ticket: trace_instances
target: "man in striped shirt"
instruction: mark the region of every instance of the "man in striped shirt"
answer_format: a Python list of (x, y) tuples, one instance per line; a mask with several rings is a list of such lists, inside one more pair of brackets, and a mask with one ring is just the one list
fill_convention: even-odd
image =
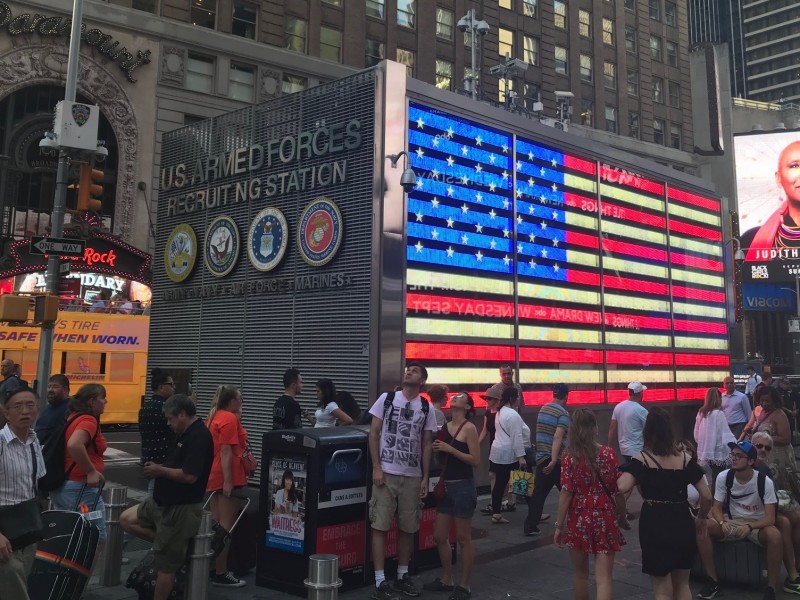
[(535, 536), (542, 534), (539, 527), (546, 498), (555, 485), (560, 491), (561, 456), (566, 445), (569, 422), (569, 415), (565, 407), (569, 391), (566, 384), (560, 382), (553, 387), (553, 401), (542, 407), (538, 415), (535, 436), (536, 468), (534, 492), (529, 499), (529, 510), (524, 526), (524, 535)]

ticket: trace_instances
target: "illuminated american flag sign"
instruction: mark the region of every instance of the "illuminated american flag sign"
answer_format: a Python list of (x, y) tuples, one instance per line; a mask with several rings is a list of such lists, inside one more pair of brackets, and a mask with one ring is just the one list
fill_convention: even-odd
[(729, 369), (720, 201), (694, 194), (590, 158), (580, 156), (414, 103), (409, 107), (408, 148), (418, 185), (408, 196), (407, 229), (406, 358), (422, 360), (429, 366), (429, 382), (446, 383), (453, 389), (480, 392), (498, 380), (497, 368), (506, 362), (518, 366), (527, 405), (548, 403), (552, 384), (565, 381), (572, 389), (570, 403), (594, 404), (619, 401), (627, 397), (626, 384), (636, 379), (648, 386), (644, 401), (701, 400), (710, 385), (718, 385)]

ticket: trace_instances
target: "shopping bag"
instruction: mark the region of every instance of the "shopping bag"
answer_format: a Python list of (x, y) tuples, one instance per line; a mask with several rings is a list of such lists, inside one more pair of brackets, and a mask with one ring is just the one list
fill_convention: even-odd
[(520, 470), (512, 470), (510, 476), (508, 490), (509, 493), (524, 497), (532, 495), (534, 487), (534, 475), (528, 471)]

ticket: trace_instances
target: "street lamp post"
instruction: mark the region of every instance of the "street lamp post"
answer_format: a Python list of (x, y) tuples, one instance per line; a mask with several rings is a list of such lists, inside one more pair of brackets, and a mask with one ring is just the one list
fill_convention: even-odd
[(477, 20), (476, 16), (475, 9), (470, 9), (467, 14), (458, 21), (457, 26), (461, 32), (465, 32), (470, 31), (471, 51), (471, 77), (465, 78), (465, 82), (469, 81), (471, 96), (473, 100), (477, 100), (477, 85), (476, 66), (477, 44), (476, 34), (482, 37), (486, 35), (490, 29), (489, 24), (483, 20)]

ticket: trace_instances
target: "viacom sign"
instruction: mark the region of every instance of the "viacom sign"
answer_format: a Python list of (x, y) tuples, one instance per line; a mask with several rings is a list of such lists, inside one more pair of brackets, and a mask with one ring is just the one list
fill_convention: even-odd
[(743, 284), (743, 297), (745, 310), (756, 311), (775, 311), (791, 313), (795, 313), (795, 290), (790, 287), (793, 284), (789, 283), (784, 285), (776, 284), (758, 284), (756, 283), (748, 284)]

